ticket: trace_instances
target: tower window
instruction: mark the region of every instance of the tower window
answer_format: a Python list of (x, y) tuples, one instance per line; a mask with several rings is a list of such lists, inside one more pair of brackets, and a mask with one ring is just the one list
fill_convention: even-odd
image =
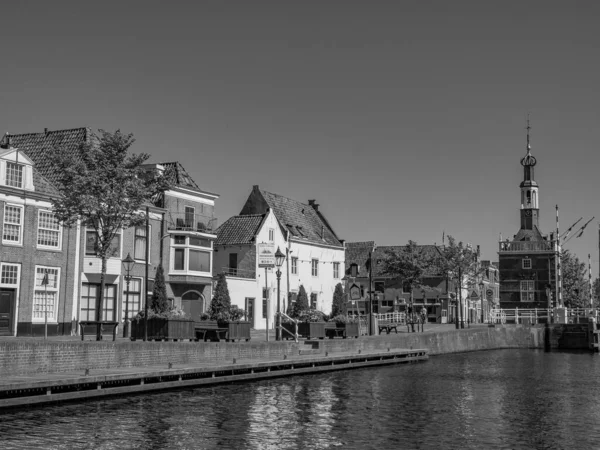
[(527, 203), (528, 205), (531, 204), (531, 192), (529, 189), (527, 192)]

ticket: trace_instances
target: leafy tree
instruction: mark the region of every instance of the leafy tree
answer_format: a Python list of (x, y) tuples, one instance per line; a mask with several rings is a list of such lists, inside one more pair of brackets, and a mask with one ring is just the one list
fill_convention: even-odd
[(308, 297), (305, 289), (303, 285), (300, 285), (298, 295), (293, 307), (292, 313), (293, 313), (291, 317), (296, 318), (300, 317), (302, 313), (309, 310), (309, 306)]
[(413, 303), (413, 290), (421, 286), (427, 269), (431, 266), (431, 256), (424, 251), (423, 247), (418, 245), (415, 241), (409, 240), (409, 243), (398, 250), (391, 249), (387, 249), (385, 258), (382, 263), (382, 273), (390, 276), (399, 278), (404, 285), (408, 285), (410, 289), (410, 303)]
[(593, 297), (593, 306), (596, 308), (600, 307), (600, 278), (596, 278), (593, 283), (592, 287)]
[(231, 307), (231, 303), (226, 277), (224, 273), (220, 273), (217, 278), (217, 282), (213, 296), (210, 305), (210, 320), (217, 320), (223, 317), (223, 314), (228, 314)]
[[(113, 241), (120, 230), (142, 224), (145, 220), (145, 214), (141, 209), (143, 205), (151, 200), (153, 196), (168, 188), (167, 180), (157, 173), (149, 174), (142, 166), (150, 155), (144, 153), (136, 154), (127, 154), (134, 141), (133, 134), (123, 134), (119, 129), (113, 133), (99, 130), (99, 134), (94, 134), (90, 140), (79, 147), (75, 154), (60, 146), (54, 149), (50, 160), (57, 177), (58, 197), (52, 201), (55, 215), (64, 226), (71, 227), (80, 220), (95, 232), (93, 245), (97, 257), (101, 258), (100, 294), (96, 310), (96, 320), (102, 321), (103, 301), (107, 259), (114, 250)], [(97, 340), (101, 339), (100, 327), (97, 327)]]
[(589, 307), (589, 292), (590, 288), (588, 276), (585, 263), (579, 261), (579, 259), (567, 250), (561, 251), (561, 270), (562, 292), (562, 298), (563, 304), (567, 307), (581, 308), (582, 307)]
[(333, 292), (332, 308), (331, 317), (334, 317), (340, 314), (343, 314), (344, 308), (344, 298), (343, 287), (341, 283), (338, 283), (335, 287), (334, 294)]
[(159, 313), (166, 312), (169, 308), (169, 304), (168, 300), (163, 266), (160, 262), (156, 271), (154, 287), (152, 296), (151, 301), (149, 306), (154, 312)]

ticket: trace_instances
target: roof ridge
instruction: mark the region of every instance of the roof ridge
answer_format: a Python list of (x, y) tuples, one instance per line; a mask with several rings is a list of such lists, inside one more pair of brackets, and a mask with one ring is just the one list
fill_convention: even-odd
[(75, 128), (67, 129), (51, 130), (38, 132), (22, 133), (14, 133), (6, 132), (11, 136), (24, 136), (41, 135), (45, 135), (53, 133), (68, 132), (79, 130), (87, 131), (91, 128), (87, 127), (77, 127)]
[(271, 195), (287, 199), (297, 203), (299, 203), (305, 206), (309, 207), (310, 205), (307, 204), (295, 199), (279, 194), (278, 194), (268, 191), (259, 188), (260, 191)]

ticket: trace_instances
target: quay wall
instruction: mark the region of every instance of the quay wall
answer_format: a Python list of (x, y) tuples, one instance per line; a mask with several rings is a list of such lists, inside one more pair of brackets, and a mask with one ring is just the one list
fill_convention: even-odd
[(139, 342), (119, 341), (115, 342), (75, 341), (45, 341), (22, 338), (0, 341), (0, 376), (59, 373), (101, 369), (112, 369), (168, 365), (181, 366), (196, 364), (233, 362), (234, 357), (246, 360), (272, 358), (282, 358), (286, 355), (297, 355), (301, 352), (330, 353), (386, 350), (391, 349), (428, 349), (430, 355), (508, 348), (544, 348), (544, 328), (518, 325), (508, 325), (437, 332), (415, 333), (403, 333), (348, 339), (328, 339), (315, 341), (249, 342)]

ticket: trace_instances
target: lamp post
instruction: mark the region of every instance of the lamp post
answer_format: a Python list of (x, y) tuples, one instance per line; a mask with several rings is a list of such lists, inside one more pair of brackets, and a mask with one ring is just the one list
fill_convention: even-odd
[(484, 290), (485, 286), (483, 282), (483, 280), (481, 280), (479, 284), (481, 301), (481, 322), (483, 325), (484, 321)]
[(281, 336), (281, 306), (280, 291), (281, 267), (285, 259), (286, 259), (285, 254), (282, 253), (278, 246), (275, 256), (275, 260), (277, 268), (276, 274), (277, 280), (277, 310), (276, 333), (276, 341), (280, 341), (282, 337)]
[(128, 300), (130, 284), (131, 277), (130, 273), (133, 268), (135, 264), (134, 260), (130, 255), (130, 253), (128, 253), (126, 258), (122, 260), (122, 265), (126, 273), (125, 277), (126, 285), (125, 310), (123, 333), (124, 338), (128, 337), (129, 331), (129, 323), (128, 316), (129, 312), (128, 305)]

